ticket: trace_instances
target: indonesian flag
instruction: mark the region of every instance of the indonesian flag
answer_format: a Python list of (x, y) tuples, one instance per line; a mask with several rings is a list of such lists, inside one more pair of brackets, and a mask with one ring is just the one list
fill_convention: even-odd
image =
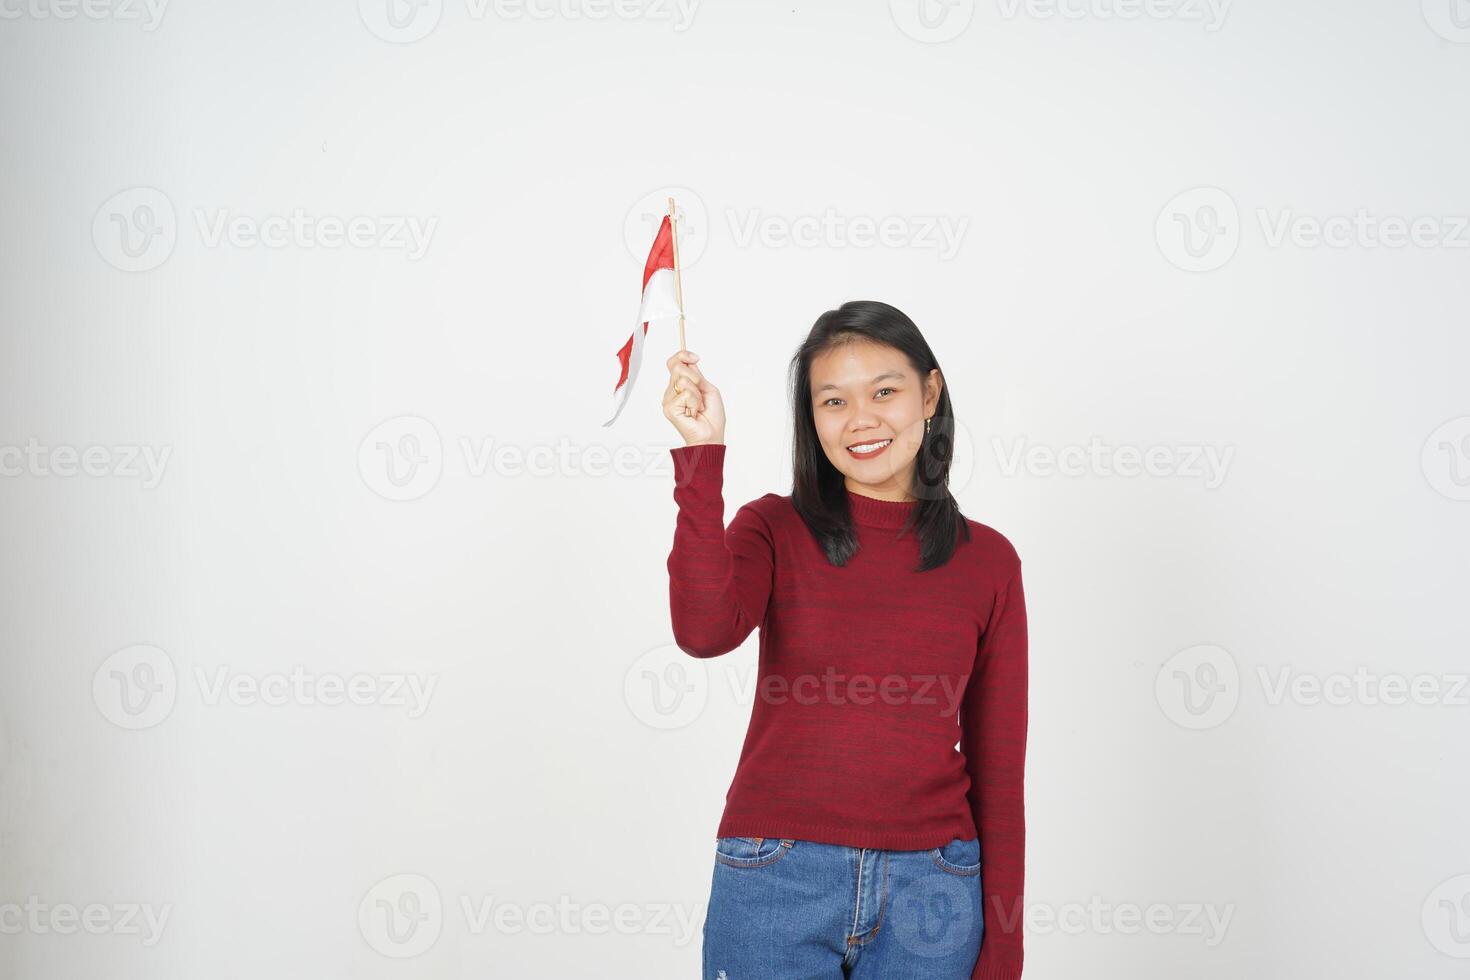
[(681, 314), (675, 291), (673, 229), (669, 215), (664, 215), (643, 271), (642, 297), (638, 323), (628, 340), (617, 353), (620, 366), (620, 373), (614, 389), (616, 408), (612, 417), (603, 426), (609, 426), (616, 420), (626, 403), (639, 370), (649, 321)]

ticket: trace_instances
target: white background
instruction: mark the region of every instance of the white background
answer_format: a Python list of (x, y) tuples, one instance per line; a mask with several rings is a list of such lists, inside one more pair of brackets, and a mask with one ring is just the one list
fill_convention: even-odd
[[(1465, 592), (1470, 581), (1469, 197), (1465, 194), (1470, 7), (1441, 2), (1015, 2), (829, 2), (486, 6), (476, 0), (386, 1), (127, 4), (1, 1), (0, 567), (0, 974), (21, 978), (696, 977), (716, 826), (747, 720), (756, 644), (703, 664), (670, 647), (665, 566), (674, 520), (668, 450), (678, 439), (657, 408), (676, 326), (656, 322), (632, 405), (603, 429), (656, 213), (672, 188), (683, 208), (688, 341), (730, 408), (727, 511), (767, 491), (790, 492), (786, 362), (817, 315), (849, 298), (885, 299), (913, 316), (940, 357), (964, 432), (954, 489), (966, 513), (1010, 536), (1025, 561), (1031, 628), (1026, 975), (1031, 978), (1461, 977), (1470, 959)], [(303, 226), (266, 246), (248, 233), (299, 211)], [(333, 247), (315, 232), (362, 217), (363, 238)], [(360, 703), (317, 704), (336, 685), (362, 684)], [(423, 249), (401, 248), (404, 220), (429, 230)], [(1129, 471), (1122, 448), (1153, 452), (1151, 472)], [(153, 937), (127, 908), (168, 915)], [(955, 250), (925, 231), (963, 228)], [(96, 934), (71, 925), (92, 904)], [(1425, 695), (1394, 705), (1395, 682)], [(433, 685), (415, 703), (400, 679)], [(886, 244), (862, 233), (889, 218)]]

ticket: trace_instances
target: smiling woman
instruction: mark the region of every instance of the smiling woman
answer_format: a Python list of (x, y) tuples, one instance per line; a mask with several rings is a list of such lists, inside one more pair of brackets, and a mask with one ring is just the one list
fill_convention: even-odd
[[(704, 935), (704, 976), (757, 980), (839, 974), (862, 960), (875, 976), (922, 976), (935, 980), (1016, 980), (1021, 976), (1025, 750), (1027, 725), (1027, 626), (1019, 556), (1000, 532), (963, 516), (949, 489), (952, 419), (948, 389), (933, 353), (911, 319), (887, 303), (851, 302), (820, 316), (790, 362), (795, 435), (791, 494), (768, 493), (741, 506), (727, 527), (723, 519), (724, 402), (689, 351), (673, 354), (663, 410), (686, 442), (672, 451), (678, 516), (669, 560), (671, 621), (676, 644), (694, 658), (723, 656), (760, 628), (757, 697), (716, 836), (714, 877)], [(936, 931), (925, 910), (948, 908), (944, 928)]]

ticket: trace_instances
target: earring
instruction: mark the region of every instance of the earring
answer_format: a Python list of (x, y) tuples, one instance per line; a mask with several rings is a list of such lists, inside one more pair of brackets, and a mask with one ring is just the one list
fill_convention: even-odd
[(925, 435), (929, 434), (930, 430), (931, 417), (925, 419)]

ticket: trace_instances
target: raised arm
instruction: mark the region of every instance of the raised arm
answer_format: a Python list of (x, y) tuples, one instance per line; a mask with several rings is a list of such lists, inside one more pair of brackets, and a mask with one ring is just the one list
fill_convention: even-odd
[(1005, 584), (999, 589), (978, 646), (974, 671), (968, 683), (961, 709), (962, 748), (970, 778), (969, 798), (978, 830), (982, 854), (981, 877), (984, 936), (972, 980), (1019, 980), (1022, 974), (1023, 952), (1025, 825), (1024, 800), (1024, 771), (1027, 733), (1028, 665), (1027, 620), (1019, 559)]
[(742, 505), (726, 529), (723, 517), (723, 468), (726, 445), (716, 443), (683, 446), (671, 449), (675, 475), (674, 498), (678, 506), (672, 549), (667, 560), (672, 628), (676, 644), (688, 654), (702, 658), (718, 656), (737, 648), (764, 619), (772, 587), (774, 551), (769, 525), (752, 504)]

